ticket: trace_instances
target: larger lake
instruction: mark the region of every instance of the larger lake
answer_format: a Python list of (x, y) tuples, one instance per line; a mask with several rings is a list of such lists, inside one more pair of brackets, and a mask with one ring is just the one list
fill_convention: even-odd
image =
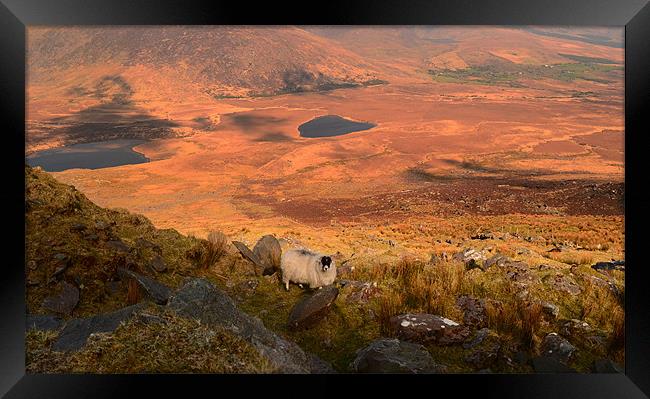
[(325, 116), (317, 117), (299, 126), (298, 129), (301, 137), (311, 138), (328, 137), (337, 136), (359, 131), (367, 130), (376, 126), (375, 124), (363, 122), (358, 122), (349, 120), (336, 115), (327, 115)]
[(41, 151), (26, 157), (26, 162), (31, 166), (41, 166), (45, 171), (56, 172), (75, 168), (92, 169), (96, 169), (131, 164), (144, 163), (150, 161), (144, 155), (133, 150), (133, 147), (145, 142), (144, 140), (126, 139), (79, 144)]

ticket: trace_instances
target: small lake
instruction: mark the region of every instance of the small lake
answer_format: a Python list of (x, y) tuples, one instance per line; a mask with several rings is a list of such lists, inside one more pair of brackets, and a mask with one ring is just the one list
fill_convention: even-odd
[(346, 119), (336, 115), (327, 115), (325, 116), (317, 117), (299, 126), (298, 128), (301, 137), (311, 138), (328, 137), (337, 136), (359, 131), (367, 130), (376, 126), (375, 124), (362, 122), (357, 122)]
[(96, 169), (131, 164), (144, 163), (150, 161), (144, 155), (133, 150), (133, 147), (145, 142), (145, 140), (125, 139), (79, 144), (37, 152), (26, 157), (26, 162), (31, 166), (41, 166), (45, 171), (52, 172), (57, 172), (75, 168), (92, 169)]

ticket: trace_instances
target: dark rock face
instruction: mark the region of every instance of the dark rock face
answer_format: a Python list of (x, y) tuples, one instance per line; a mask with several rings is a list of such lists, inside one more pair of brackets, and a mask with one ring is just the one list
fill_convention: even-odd
[(332, 374), (336, 373), (332, 366), (327, 362), (312, 354), (308, 354), (310, 361), (309, 367), (312, 374)]
[(412, 343), (400, 341), (396, 339), (379, 339), (357, 352), (357, 356), (351, 366), (354, 371), (362, 373), (437, 373), (444, 372), (445, 367), (435, 363), (431, 356), (424, 346)]
[(464, 361), (472, 365), (477, 369), (484, 369), (489, 367), (497, 361), (501, 348), (501, 343), (497, 334), (487, 328), (483, 328), (477, 332), (471, 341), (466, 341), (463, 345), (463, 349), (471, 349), (471, 352), (464, 357)]
[(160, 247), (156, 244), (152, 242), (142, 238), (138, 238), (135, 242), (138, 247), (141, 248), (147, 248), (153, 250), (156, 254), (161, 255), (162, 255), (162, 251)]
[(138, 304), (113, 312), (80, 319), (73, 319), (68, 321), (57, 339), (51, 347), (57, 351), (73, 351), (78, 350), (84, 346), (89, 336), (94, 333), (101, 332), (112, 332), (119, 326), (122, 321), (126, 321), (136, 313), (144, 308), (145, 304)]
[(108, 247), (113, 249), (118, 252), (124, 253), (128, 253), (129, 251), (129, 247), (122, 241), (118, 239), (116, 240), (107, 241), (106, 244)]
[(603, 262), (598, 262), (590, 267), (594, 269), (595, 270), (618, 270), (625, 271), (625, 261), (623, 260), (617, 260), (619, 261)]
[(26, 319), (26, 330), (34, 329), (36, 330), (47, 331), (58, 330), (63, 326), (63, 321), (58, 317), (51, 315), (28, 315)]
[(261, 270), (262, 272), (265, 270), (265, 266), (263, 265), (261, 260), (243, 243), (238, 241), (232, 241), (232, 244), (236, 247), (243, 257), (253, 263), (255, 272), (257, 275)]
[(310, 373), (312, 359), (295, 344), (284, 339), (265, 328), (260, 320), (252, 317), (238, 309), (232, 299), (208, 281), (203, 279), (191, 279), (169, 298), (168, 307), (182, 316), (198, 319), (205, 324), (224, 328), (240, 336), (249, 342), (276, 367), (279, 372), (288, 373)]
[(409, 313), (390, 317), (390, 325), (397, 334), (398, 338), (408, 341), (422, 343), (434, 343), (442, 345), (460, 344), (468, 338), (471, 332), (467, 327), (460, 325), (454, 321), (435, 315), (422, 313), (418, 314)]
[(565, 339), (556, 333), (549, 333), (544, 339), (541, 346), (541, 351), (543, 356), (553, 358), (565, 364), (569, 363), (572, 359), (577, 349)]
[(58, 294), (44, 299), (42, 306), (46, 309), (56, 313), (67, 315), (71, 314), (74, 309), (77, 305), (79, 301), (79, 290), (75, 287), (65, 281), (61, 281), (57, 287)]
[(172, 292), (170, 288), (159, 282), (151, 278), (147, 277), (126, 269), (121, 268), (117, 270), (121, 278), (126, 279), (134, 279), (143, 289), (147, 295), (149, 297), (156, 303), (160, 305), (165, 305), (167, 302)]
[(281, 247), (277, 239), (271, 235), (265, 235), (257, 242), (252, 252), (257, 257), (264, 268), (263, 271), (263, 275), (271, 275), (280, 269), (280, 261), (282, 252)]
[(457, 299), (456, 305), (462, 309), (464, 313), (463, 320), (464, 324), (466, 325), (478, 327), (484, 327), (487, 323), (487, 317), (485, 307), (485, 301), (481, 299), (478, 299), (467, 296), (462, 296)]
[(578, 372), (575, 369), (571, 368), (552, 357), (541, 356), (532, 359), (532, 364), (533, 368), (536, 373), (574, 373)]
[(152, 260), (150, 264), (152, 269), (153, 269), (157, 272), (163, 272), (167, 270), (167, 265), (162, 257), (158, 254), (156, 254)]
[(289, 329), (296, 330), (308, 329), (316, 325), (329, 311), (330, 307), (339, 294), (339, 290), (333, 286), (327, 286), (320, 289), (313, 294), (305, 298), (296, 304), (289, 315), (288, 324)]

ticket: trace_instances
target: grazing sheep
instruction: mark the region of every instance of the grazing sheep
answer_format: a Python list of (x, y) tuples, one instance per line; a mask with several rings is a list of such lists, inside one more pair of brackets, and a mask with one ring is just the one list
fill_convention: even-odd
[(320, 288), (323, 286), (332, 284), (336, 277), (336, 266), (334, 261), (331, 257), (316, 253), (303, 249), (295, 249), (284, 252), (281, 257), (282, 282), (289, 291), (289, 283), (308, 284), (310, 288)]

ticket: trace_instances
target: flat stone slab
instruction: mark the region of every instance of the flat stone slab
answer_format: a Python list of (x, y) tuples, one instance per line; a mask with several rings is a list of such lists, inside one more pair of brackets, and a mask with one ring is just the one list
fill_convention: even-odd
[(207, 280), (198, 278), (190, 280), (171, 296), (167, 306), (182, 316), (200, 320), (204, 325), (220, 327), (228, 330), (248, 341), (281, 373), (311, 373), (313, 359), (294, 343), (286, 340), (264, 327), (260, 319), (252, 317), (238, 309), (234, 302), (230, 297)]
[(434, 343), (444, 345), (458, 344), (463, 343), (471, 334), (470, 329), (452, 320), (435, 315), (422, 313), (416, 314), (408, 313), (391, 317), (389, 322), (391, 326), (396, 333), (398, 338), (407, 341), (422, 343)]
[(313, 294), (303, 299), (295, 305), (290, 314), (288, 320), (288, 327), (292, 330), (299, 330), (311, 328), (324, 318), (329, 311), (330, 307), (334, 302), (339, 294), (339, 290), (333, 286), (327, 286), (318, 290)]
[(70, 315), (79, 302), (79, 290), (75, 287), (65, 281), (62, 281), (58, 283), (56, 288), (57, 294), (44, 299), (42, 306), (46, 309), (53, 312), (66, 315)]
[(124, 279), (134, 279), (143, 289), (147, 295), (149, 297), (156, 303), (160, 305), (164, 305), (167, 303), (172, 291), (169, 287), (153, 279), (123, 268), (118, 268), (118, 275)]
[(232, 241), (232, 244), (236, 247), (243, 257), (253, 263), (255, 269), (256, 275), (259, 270), (265, 271), (265, 267), (262, 262), (244, 243), (237, 241)]
[(89, 336), (94, 333), (103, 332), (112, 332), (119, 326), (121, 322), (126, 321), (138, 311), (143, 309), (146, 305), (144, 304), (136, 304), (110, 313), (102, 314), (86, 318), (73, 319), (68, 321), (57, 339), (52, 346), (52, 349), (56, 351), (75, 351), (81, 349), (86, 343)]
[(28, 315), (26, 319), (26, 330), (30, 330), (32, 329), (42, 331), (52, 331), (59, 330), (63, 325), (63, 321), (59, 317), (52, 315)]
[(356, 357), (350, 367), (355, 371), (361, 373), (409, 373), (413, 374), (422, 373), (440, 373), (445, 371), (445, 367), (435, 363), (429, 352), (422, 345), (393, 339), (382, 338), (372, 342), (366, 347), (359, 350)]

